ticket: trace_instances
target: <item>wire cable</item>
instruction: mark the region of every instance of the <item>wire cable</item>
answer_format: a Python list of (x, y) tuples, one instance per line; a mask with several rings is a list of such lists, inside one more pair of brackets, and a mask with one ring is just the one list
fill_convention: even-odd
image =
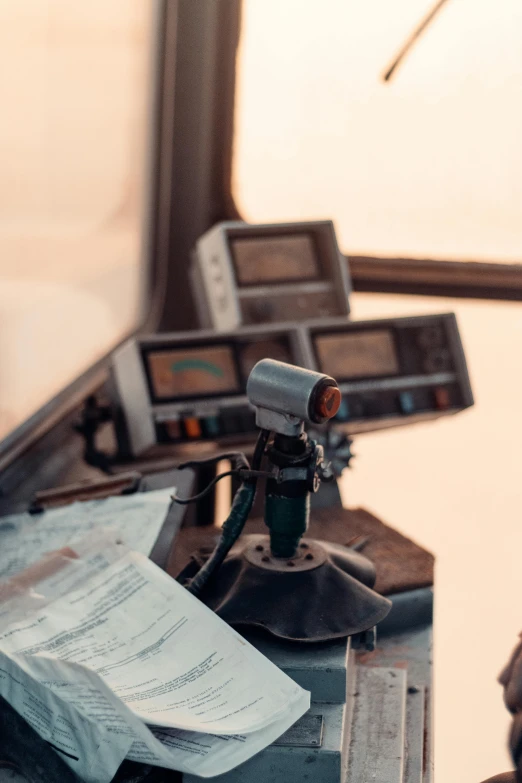
[[(211, 577), (224, 561), (228, 553), (241, 533), (252, 508), (255, 497), (257, 482), (257, 475), (253, 475), (245, 480), (235, 494), (229, 515), (223, 524), (220, 538), (210, 557), (191, 581), (187, 587), (188, 591), (194, 595), (199, 596)], [(270, 432), (266, 430), (261, 430), (258, 436), (252, 462), (252, 473), (258, 473), (260, 468), (263, 456)]]

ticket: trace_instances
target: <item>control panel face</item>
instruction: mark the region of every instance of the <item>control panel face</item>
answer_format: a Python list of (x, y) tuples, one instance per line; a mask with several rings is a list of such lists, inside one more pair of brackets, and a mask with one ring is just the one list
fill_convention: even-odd
[(173, 350), (169, 349), (148, 351), (144, 353), (151, 394), (151, 398), (154, 403), (171, 402), (189, 397), (195, 399), (228, 394), (237, 394), (240, 390), (240, 380), (232, 345), (218, 345), (211, 347), (190, 347)]
[(285, 326), (250, 327), (225, 334), (201, 332), (145, 337), (128, 343), (115, 354), (113, 366), (116, 394), (115, 403), (126, 419), (130, 454), (137, 455), (155, 443), (182, 443), (207, 440), (222, 441), (253, 439), (256, 433), (255, 416), (246, 396), (246, 383), (252, 368), (261, 359), (270, 358), (322, 372), (335, 378), (344, 397), (334, 423), (350, 434), (403, 424), (456, 412), (474, 404), (455, 316), (444, 314), (351, 323), (342, 318)]
[(310, 335), (317, 369), (336, 378), (343, 393), (343, 402), (337, 420), (346, 424), (355, 432), (385, 420), (391, 421), (404, 416), (422, 418), (429, 414), (439, 414), (456, 411), (472, 404), (472, 396), (456, 321), (453, 315), (397, 319), (387, 322), (352, 324), (347, 326), (333, 325), (328, 328), (311, 328)]
[(349, 314), (349, 279), (346, 259), (340, 254), (331, 220), (299, 223), (254, 225), (238, 222), (221, 222), (199, 239), (194, 250), (191, 273), (192, 286), (201, 326), (227, 331), (241, 325), (295, 321)]
[[(157, 443), (175, 443), (234, 438), (241, 439), (255, 437), (255, 416), (246, 399), (246, 383), (251, 370), (260, 359), (271, 358), (288, 363), (302, 365), (305, 361), (297, 336), (291, 329), (267, 327), (253, 332), (240, 331), (222, 337), (213, 333), (190, 333), (159, 337), (143, 338), (136, 344), (137, 352), (132, 361), (139, 361), (138, 373), (144, 378), (145, 392), (139, 404), (152, 421), (153, 441)], [(131, 415), (127, 406), (126, 419)], [(131, 349), (124, 347), (129, 357)], [(131, 448), (132, 453), (137, 454), (136, 448)], [(119, 358), (120, 376), (122, 363)]]

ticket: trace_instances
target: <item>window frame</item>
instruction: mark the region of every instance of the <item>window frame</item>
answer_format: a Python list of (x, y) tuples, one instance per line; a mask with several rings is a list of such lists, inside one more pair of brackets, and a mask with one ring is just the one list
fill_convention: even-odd
[(190, 295), (179, 300), (179, 291), (190, 291), (189, 270), (190, 255), (198, 238), (217, 222), (224, 220), (241, 219), (232, 195), (232, 160), (236, 66), (236, 58), (241, 26), (241, 0), (216, 0), (212, 2), (195, 2), (191, 0), (167, 1), (165, 23), (176, 40), (176, 46), (165, 52), (164, 67), (168, 89), (164, 96), (162, 119), (165, 130), (163, 165), (160, 174), (159, 221), (156, 246), (165, 262), (162, 281), (163, 304), (157, 326), (158, 331), (171, 331), (198, 328), (198, 321), (195, 305)]
[(494, 299), (522, 301), (522, 264), (502, 264), (468, 260), (464, 261), (452, 261), (431, 259), (404, 258), (361, 256), (348, 256), (354, 291), (407, 294), (462, 298)]

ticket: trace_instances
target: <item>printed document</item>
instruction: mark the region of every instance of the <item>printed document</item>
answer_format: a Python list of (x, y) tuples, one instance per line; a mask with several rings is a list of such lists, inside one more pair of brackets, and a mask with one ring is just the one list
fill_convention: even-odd
[(94, 528), (102, 530), (109, 525), (118, 528), (125, 543), (132, 549), (146, 555), (150, 554), (165, 519), (172, 500), (174, 488), (153, 491), (73, 503), (66, 506), (36, 514), (24, 513), (0, 517), (0, 579), (9, 578), (38, 560), (46, 553), (77, 541)]
[(0, 692), (86, 781), (110, 781), (123, 757), (209, 777), (229, 771), (271, 743), (309, 709), (309, 695), (198, 600), (145, 557), (112, 540), (97, 543), (92, 536), (71, 549), (72, 556), (66, 551), (43, 563), (42, 578), (28, 588), (21, 579), (10, 598), (8, 589), (17, 579), (4, 583), (4, 604), (0, 585)]

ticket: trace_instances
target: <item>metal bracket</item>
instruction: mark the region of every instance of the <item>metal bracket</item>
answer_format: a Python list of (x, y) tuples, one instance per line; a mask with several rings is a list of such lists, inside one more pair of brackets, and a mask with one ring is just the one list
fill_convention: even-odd
[(299, 544), (296, 555), (290, 558), (279, 558), (272, 555), (270, 547), (270, 536), (257, 535), (249, 537), (253, 540), (244, 550), (244, 556), (249, 563), (260, 568), (271, 571), (282, 572), (296, 572), (316, 569), (324, 563), (327, 557), (325, 549), (317, 542), (313, 540), (304, 540)]
[(291, 414), (287, 414), (279, 413), (269, 409), (260, 407), (256, 407), (256, 424), (259, 428), (275, 432), (292, 437), (299, 437), (304, 430), (304, 424), (303, 420)]
[(316, 748), (321, 747), (323, 738), (324, 719), (322, 714), (313, 714), (307, 713), (299, 720), (278, 739), (273, 744), (279, 746), (306, 747)]

